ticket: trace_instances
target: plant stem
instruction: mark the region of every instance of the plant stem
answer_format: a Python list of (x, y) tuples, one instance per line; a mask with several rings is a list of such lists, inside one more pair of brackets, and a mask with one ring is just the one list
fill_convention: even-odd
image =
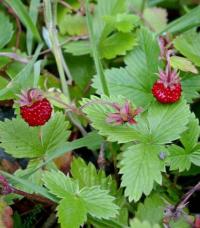
[(141, 9), (141, 14), (143, 14), (147, 1), (148, 0), (142, 0)]
[(98, 50), (97, 47), (97, 43), (93, 32), (93, 28), (91, 15), (89, 9), (89, 0), (85, 0), (86, 15), (88, 31), (89, 31), (89, 35), (91, 43), (91, 46), (93, 54), (94, 61), (98, 77), (100, 78), (101, 86), (104, 94), (108, 96), (109, 96), (109, 92), (106, 80), (103, 69), (99, 56)]
[[(68, 87), (66, 78), (65, 77), (65, 73), (62, 64), (63, 60), (62, 59), (62, 54), (60, 46), (58, 41), (57, 30), (55, 26), (55, 17), (52, 12), (52, 8), (51, 1), (47, 0), (44, 0), (44, 9), (45, 19), (47, 27), (49, 33), (49, 37), (51, 42), (52, 47), (51, 47), (53, 54), (54, 54), (60, 77), (62, 89), (64, 94), (67, 96), (69, 101), (70, 101), (70, 95)], [(53, 8), (55, 9), (55, 4)], [(68, 76), (69, 78), (69, 75)]]
[[(67, 81), (65, 77), (65, 72), (66, 72), (70, 82), (72, 81), (72, 77), (68, 67), (64, 59), (61, 49), (58, 39), (57, 31), (56, 26), (55, 27), (56, 23), (57, 0), (53, 0), (53, 8), (50, 0), (44, 0), (44, 11), (45, 19), (52, 47), (51, 47), (53, 54), (54, 54), (58, 70), (61, 82), (62, 90), (64, 94), (68, 99), (69, 104), (71, 102), (71, 98), (70, 95)], [(80, 121), (70, 112), (65, 113), (67, 114), (71, 122), (79, 129), (82, 134), (82, 135), (86, 135), (87, 133), (80, 123)]]
[(16, 195), (20, 195), (26, 198), (38, 201), (39, 202), (48, 204), (52, 205), (56, 204), (54, 202), (50, 200), (39, 195), (27, 193), (23, 191), (13, 188), (11, 189), (13, 189), (13, 193), (18, 194)]

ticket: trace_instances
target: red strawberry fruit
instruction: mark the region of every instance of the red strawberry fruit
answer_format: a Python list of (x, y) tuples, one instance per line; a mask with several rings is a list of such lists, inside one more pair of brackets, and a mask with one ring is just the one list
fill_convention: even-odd
[(39, 126), (43, 125), (50, 119), (52, 111), (52, 108), (50, 102), (45, 98), (43, 96), (41, 91), (37, 89), (30, 89), (26, 91), (23, 91), (21, 95), (19, 96), (20, 98), (20, 102), (19, 100), (20, 106), (20, 112), (21, 116), (29, 125), (30, 126)]
[(182, 90), (179, 76), (177, 72), (175, 70), (171, 71), (171, 69), (169, 63), (168, 63), (165, 71), (160, 71), (159, 76), (159, 80), (156, 81), (153, 86), (152, 91), (152, 92), (154, 96), (157, 100), (158, 101), (162, 103), (172, 103), (176, 102), (180, 99)]

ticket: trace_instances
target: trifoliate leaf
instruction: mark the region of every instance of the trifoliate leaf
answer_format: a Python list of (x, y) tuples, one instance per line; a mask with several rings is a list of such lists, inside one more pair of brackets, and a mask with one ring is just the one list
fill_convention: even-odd
[(87, 33), (87, 28), (86, 21), (85, 17), (82, 16), (77, 14), (76, 15), (72, 15), (66, 14), (58, 21), (59, 30), (62, 35), (65, 35), (67, 33), (70, 35), (74, 36), (75, 35), (86, 35)]
[(88, 213), (92, 216), (97, 218), (101, 218), (108, 219), (115, 217), (118, 213), (119, 207), (115, 204), (113, 202), (115, 198), (110, 195), (109, 195), (107, 190), (101, 190), (99, 186), (94, 186), (92, 187), (86, 187), (82, 189), (81, 190), (79, 194), (80, 196), (83, 200)]
[(74, 179), (78, 180), (80, 188), (85, 187), (90, 187), (94, 186), (99, 185), (101, 189), (106, 190), (108, 190), (111, 195), (115, 197), (116, 197), (115, 202), (120, 208), (119, 213), (119, 214), (115, 220), (116, 221), (122, 222), (126, 224), (128, 216), (128, 212), (127, 209), (124, 204), (125, 204), (125, 199), (123, 195), (122, 196), (122, 192), (117, 189), (117, 185), (114, 179), (113, 181), (111, 176), (106, 177), (106, 173), (102, 169), (98, 171), (92, 163), (86, 164), (84, 160), (80, 158), (76, 158), (78, 159), (74, 159), (71, 165), (71, 173)]
[(147, 26), (148, 26), (156, 32), (160, 32), (161, 31), (166, 27), (167, 23), (167, 13), (166, 9), (155, 7), (151, 8), (146, 8), (143, 13), (143, 16)]
[(130, 14), (125, 14), (126, 13), (122, 14), (118, 14), (115, 16), (111, 16), (109, 15), (104, 17), (105, 22), (111, 26), (112, 26), (118, 30), (118, 31), (126, 33), (126, 32), (130, 32), (135, 27), (139, 24), (140, 18), (138, 16)]
[(69, 137), (70, 131), (67, 131), (68, 124), (69, 123), (65, 121), (65, 115), (62, 113), (57, 112), (41, 129), (41, 139), (43, 148), (46, 153), (47, 153), (50, 151), (54, 150), (62, 145), (67, 139)]
[(42, 178), (45, 185), (49, 190), (51, 193), (61, 198), (65, 198), (68, 194), (74, 195), (77, 193), (79, 188), (78, 183), (68, 176), (65, 176), (62, 172), (57, 170), (55, 171), (52, 170), (50, 173), (49, 171), (44, 173), (43, 178)]
[(0, 49), (4, 47), (10, 40), (12, 37), (14, 31), (13, 30), (13, 25), (10, 21), (8, 16), (1, 12), (0, 15), (0, 29), (1, 33), (0, 40)]
[(144, 203), (139, 203), (136, 214), (134, 215), (141, 221), (149, 221), (152, 225), (154, 224), (158, 224), (162, 223), (162, 221), (164, 214), (164, 209), (165, 209), (167, 205), (167, 201), (165, 202), (164, 198), (159, 194), (154, 193), (145, 199)]
[(191, 72), (195, 74), (199, 73), (198, 72), (197, 68), (192, 64), (192, 62), (187, 59), (183, 57), (176, 56), (172, 56), (170, 59), (170, 63), (173, 68), (176, 69), (186, 72)]
[(141, 198), (142, 194), (149, 195), (152, 189), (155, 182), (162, 184), (162, 178), (161, 171), (164, 171), (164, 167), (163, 162), (158, 156), (160, 152), (166, 150), (163, 146), (143, 144), (139, 144), (129, 147), (123, 154), (122, 160), (120, 162), (120, 174), (122, 174), (122, 181), (121, 186), (125, 188), (125, 194), (129, 199), (129, 201), (137, 201)]
[(108, 25), (107, 26), (105, 22), (103, 19), (104, 17), (109, 15), (114, 16), (120, 13), (124, 13), (125, 11), (125, 1), (123, 0), (108, 0), (110, 1), (104, 0), (100, 0), (102, 1), (98, 1), (98, 3), (95, 8), (94, 14), (93, 25), (93, 30), (96, 37), (98, 39), (105, 37), (110, 34), (113, 30), (113, 28)]
[(152, 225), (147, 221), (143, 221), (143, 222), (140, 221), (136, 218), (134, 218), (130, 223), (130, 228), (160, 228), (160, 226), (158, 224)]
[(200, 34), (196, 32), (194, 31), (196, 30), (191, 30), (179, 36), (177, 36), (173, 43), (174, 43), (175, 48), (183, 55), (193, 62), (195, 65), (200, 66), (200, 45), (199, 47), (200, 39)]
[(125, 55), (126, 53), (126, 51), (130, 50), (137, 44), (137, 40), (135, 36), (131, 33), (125, 33), (117, 32), (119, 33), (114, 33), (114, 34), (101, 41), (99, 45), (99, 50), (101, 57), (108, 59), (111, 59), (117, 56), (118, 55)]
[(24, 120), (16, 118), (18, 119), (6, 120), (4, 121), (6, 122), (0, 122), (0, 139), (1, 143), (0, 146), (5, 149), (6, 152), (17, 158), (34, 158), (43, 155), (43, 149), (41, 145), (41, 143), (39, 139), (39, 133), (38, 128), (29, 127), (27, 123)]
[[(151, 90), (154, 82), (156, 81), (157, 77), (155, 73), (158, 73), (159, 55), (159, 49), (157, 41), (155, 36), (150, 32), (146, 29), (142, 29), (138, 34), (138, 38), (139, 46), (134, 48), (132, 52), (125, 57), (125, 62), (127, 66), (124, 70), (124, 68), (106, 70), (105, 73), (106, 78), (109, 89), (110, 95), (115, 96), (121, 95), (133, 101), (136, 105), (141, 106), (147, 106), (152, 102), (153, 98)], [(96, 88), (98, 93), (102, 95), (101, 85), (98, 77), (95, 75), (93, 87)]]
[(82, 199), (78, 197), (74, 196), (76, 195), (67, 194), (65, 198), (61, 200), (57, 209), (58, 222), (61, 224), (61, 228), (80, 228), (81, 225), (83, 225), (87, 218), (87, 211), (84, 203)]
[[(85, 106), (83, 110), (87, 115), (91, 121), (94, 128), (98, 130), (100, 135), (107, 136), (109, 141), (118, 141), (119, 143), (123, 143), (133, 141), (137, 141), (145, 143), (158, 144), (165, 144), (180, 138), (181, 133), (185, 130), (187, 125), (190, 112), (188, 107), (185, 101), (180, 101), (174, 104), (161, 104), (156, 102), (150, 106), (148, 111), (141, 114), (135, 118), (137, 123), (133, 125), (125, 124), (117, 125), (111, 124), (106, 121), (109, 113), (117, 112), (114, 108), (104, 103), (105, 99), (94, 98), (92, 100), (84, 99)], [(115, 100), (106, 100), (112, 103), (113, 101), (117, 102), (117, 97), (115, 97)], [(173, 128), (171, 127), (173, 124)], [(118, 99), (119, 102), (119, 96)]]
[(184, 96), (188, 103), (192, 103), (194, 99), (198, 98), (200, 96), (199, 91), (200, 93), (200, 75), (196, 75), (189, 73), (185, 73), (181, 74), (181, 82)]
[(111, 191), (109, 192), (116, 194), (117, 190), (116, 183), (113, 181), (112, 180), (111, 176), (106, 177), (106, 175), (104, 171), (102, 170), (97, 171), (97, 170), (93, 164), (89, 162), (88, 166), (83, 159), (79, 158), (72, 160), (71, 169), (71, 173), (74, 179), (78, 180), (80, 188), (86, 187), (90, 187), (98, 185), (100, 185), (102, 189), (106, 189)]

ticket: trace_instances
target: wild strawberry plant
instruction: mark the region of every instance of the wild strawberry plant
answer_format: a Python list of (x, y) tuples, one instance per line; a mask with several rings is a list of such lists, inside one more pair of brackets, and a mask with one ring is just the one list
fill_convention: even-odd
[[(198, 227), (200, 211), (190, 201), (200, 188), (198, 181), (200, 171), (199, 118), (200, 76), (199, 71), (200, 61), (199, 34), (200, 8), (192, 1), (182, 4), (177, 2), (178, 9), (168, 1), (138, 0), (58, 1), (38, 0), (24, 1), (18, 0), (12, 1), (4, 0), (0, 6), (0, 105), (9, 107), (13, 112), (12, 118), (0, 118), (0, 146), (11, 161), (3, 159), (0, 178), (1, 194), (0, 223), (2, 227), (26, 227), (21, 208), (23, 204), (33, 202), (47, 209), (46, 215), (39, 213), (33, 221), (32, 227), (52, 227), (57, 224), (64, 228), (93, 227), (107, 227), (114, 228), (129, 227), (133, 228), (184, 227)], [(172, 8), (182, 16), (171, 18)], [(29, 208), (24, 210), (31, 215)], [(26, 164), (20, 165), (24, 160)]]

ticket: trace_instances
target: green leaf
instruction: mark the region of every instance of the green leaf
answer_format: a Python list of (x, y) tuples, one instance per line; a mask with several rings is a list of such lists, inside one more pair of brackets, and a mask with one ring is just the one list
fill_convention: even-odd
[(166, 9), (155, 7), (151, 8), (146, 8), (143, 13), (143, 17), (144, 19), (147, 23), (146, 25), (148, 26), (156, 32), (160, 32), (161, 31), (166, 27), (167, 23), (167, 13)]
[(115, 217), (118, 213), (119, 207), (113, 203), (113, 202), (115, 198), (110, 195), (109, 195), (107, 190), (101, 190), (99, 186), (94, 186), (92, 187), (84, 187), (80, 192), (80, 196), (83, 200), (87, 210), (90, 215), (94, 217), (99, 218), (109, 219)]
[(71, 131), (67, 131), (67, 126), (68, 128), (69, 123), (65, 121), (65, 116), (63, 113), (59, 112), (58, 112), (53, 115), (53, 116), (41, 129), (41, 140), (44, 151), (47, 153), (50, 151), (54, 150), (59, 147), (62, 146), (69, 136), (70, 132)]
[(2, 89), (8, 84), (8, 80), (1, 76), (0, 77), (0, 89)]
[(187, 99), (187, 102), (192, 103), (194, 99), (198, 98), (200, 96), (199, 91), (200, 93), (200, 75), (196, 75), (189, 73), (183, 73), (185, 74), (181, 74), (181, 81), (183, 92), (185, 99)]
[(73, 15), (66, 14), (58, 20), (58, 24), (60, 31), (61, 34), (64, 35), (67, 33), (72, 36), (77, 35), (86, 35), (88, 33), (87, 30), (86, 20), (85, 17), (82, 16), (77, 14)]
[(87, 213), (86, 208), (82, 199), (73, 195), (67, 194), (69, 195), (66, 195), (65, 199), (62, 199), (57, 208), (57, 211), (58, 221), (61, 225), (61, 228), (78, 228), (82, 225), (83, 225), (87, 218), (86, 215)]
[[(114, 33), (114, 34), (101, 41), (99, 45), (99, 50), (101, 57), (108, 59), (110, 59), (114, 58), (118, 55), (125, 55), (127, 51), (131, 50), (136, 44), (136, 37), (131, 33), (123, 33), (117, 32), (119, 33)], [(119, 44), (120, 42), (120, 46)]]
[(147, 221), (143, 221), (143, 222), (140, 221), (136, 218), (135, 217), (132, 221), (131, 219), (130, 226), (131, 224), (130, 228), (160, 228), (160, 226), (158, 224), (152, 225)]
[(167, 158), (166, 162), (170, 165), (170, 170), (179, 170), (179, 172), (181, 172), (185, 170), (189, 170), (191, 166), (191, 162), (190, 158), (191, 154), (186, 151), (181, 147), (176, 145), (170, 145), (172, 146), (168, 147), (169, 155)]
[(30, 182), (31, 181), (26, 180), (23, 178), (18, 177), (14, 175), (12, 175), (6, 172), (2, 171), (0, 171), (1, 174), (7, 178), (8, 178), (9, 182), (10, 184), (10, 182), (14, 184), (20, 184), (28, 189), (33, 189), (31, 190), (37, 194), (40, 194), (41, 196), (45, 196), (44, 197), (49, 199), (56, 203), (58, 203), (58, 202), (57, 198), (51, 195), (45, 188), (38, 186), (37, 185)]
[(200, 34), (194, 31), (195, 30), (191, 30), (179, 36), (177, 36), (173, 43), (176, 49), (182, 54), (195, 64), (195, 65), (200, 66), (200, 49), (199, 45), (200, 41)]
[[(35, 25), (37, 22), (38, 14), (39, 12), (40, 0), (31, 0), (29, 10), (29, 15), (32, 20), (32, 21)], [(33, 54), (32, 53), (33, 45), (33, 35), (31, 30), (28, 30), (26, 36), (27, 50), (29, 55)]]
[[(187, 125), (190, 112), (189, 108), (183, 100), (176, 103), (167, 105), (165, 104), (161, 104), (156, 102), (151, 105), (147, 111), (135, 118), (138, 124), (132, 125), (125, 124), (117, 126), (109, 123), (107, 123), (106, 119), (109, 113), (116, 112), (113, 108), (105, 104), (106, 101), (111, 103), (115, 102), (119, 103), (120, 97), (116, 97), (111, 100), (101, 99), (93, 97), (93, 100), (84, 99), (84, 108), (83, 110), (91, 121), (94, 128), (98, 130), (100, 135), (107, 136), (108, 141), (118, 141), (119, 143), (123, 143), (133, 141), (137, 141), (146, 143), (157, 144), (162, 144), (169, 143), (174, 140), (180, 138), (180, 134), (185, 130)], [(123, 104), (126, 99), (122, 98)], [(173, 128), (171, 127), (173, 123)]]
[(174, 33), (174, 34), (189, 30), (190, 29), (194, 27), (197, 27), (200, 23), (200, 6), (198, 6), (196, 7), (188, 12), (188, 13), (177, 19), (168, 24), (160, 33), (161, 34), (168, 32), (170, 33)]
[(123, 143), (133, 141), (139, 137), (139, 133), (128, 125), (123, 125), (117, 126), (107, 123), (106, 120), (108, 113), (114, 112), (115, 110), (111, 107), (105, 104), (104, 105), (105, 100), (111, 102), (116, 101), (114, 102), (118, 102), (120, 98), (118, 97), (113, 100), (100, 99), (96, 97), (92, 97), (93, 99), (91, 100), (87, 99), (83, 99), (83, 104), (82, 102), (84, 108), (83, 110), (91, 121), (92, 126), (99, 131), (99, 134), (107, 137), (108, 141), (115, 142), (113, 141), (118, 141), (119, 143)]
[[(138, 38), (139, 46), (134, 48), (125, 58), (126, 68), (113, 69), (105, 71), (106, 78), (109, 90), (111, 96), (116, 96), (121, 95), (131, 100), (138, 106), (147, 106), (152, 102), (153, 98), (152, 94), (151, 89), (157, 77), (155, 73), (159, 72), (158, 71), (159, 57), (159, 49), (158, 44), (156, 38), (153, 33), (144, 28), (138, 32)], [(95, 76), (93, 87), (96, 88), (98, 93), (102, 95), (99, 79)]]
[(46, 187), (48, 188), (51, 193), (59, 197), (60, 198), (65, 198), (68, 194), (74, 195), (78, 192), (79, 188), (78, 183), (68, 176), (65, 176), (65, 174), (58, 170), (54, 170), (46, 172), (45, 172), (42, 179)]
[[(148, 133), (145, 133), (145, 128), (143, 129), (144, 133), (147, 137), (147, 140), (157, 144), (165, 144), (180, 138), (181, 133), (185, 131), (186, 130), (186, 126), (189, 120), (189, 118), (190, 112), (189, 107), (184, 100), (180, 101), (169, 105), (157, 103), (157, 102), (150, 106), (148, 111), (147, 118), (148, 123), (146, 127), (146, 132)], [(148, 130), (149, 128), (149, 132), (147, 132)]]
[(100, 185), (102, 189), (108, 189), (110, 188), (112, 184), (112, 180), (110, 177), (106, 177), (105, 172), (102, 170), (97, 171), (97, 170), (94, 165), (90, 162), (89, 164), (86, 164), (84, 160), (80, 158), (75, 158), (77, 159), (73, 159), (71, 166), (71, 173), (74, 179), (78, 180), (80, 188), (87, 187), (91, 187), (95, 185)]
[(196, 150), (198, 144), (198, 140), (200, 133), (200, 129), (199, 122), (195, 117), (194, 115), (191, 115), (189, 125), (188, 123), (188, 128), (181, 136), (180, 140), (184, 148), (181, 147), (176, 145), (172, 145), (168, 147), (169, 155), (167, 158), (166, 162), (170, 165), (170, 169), (173, 170), (177, 170), (177, 169), (181, 172), (185, 170), (189, 170), (191, 166), (191, 162), (198, 166), (200, 165), (200, 151)]
[(140, 144), (129, 147), (128, 150), (123, 153), (122, 158), (120, 162), (120, 174), (122, 174), (122, 179), (121, 186), (125, 188), (125, 194), (129, 199), (129, 201), (137, 201), (141, 198), (142, 194), (149, 195), (153, 187), (155, 182), (161, 185), (162, 179), (161, 171), (164, 171), (164, 166), (163, 161), (160, 160), (158, 156), (159, 153), (166, 150), (163, 146), (143, 144)]
[(131, 30), (139, 24), (140, 18), (138, 16), (130, 14), (126, 14), (125, 13), (121, 14), (117, 14), (116, 16), (109, 16), (111, 15), (104, 16), (104, 19), (106, 23), (112, 26), (118, 30), (118, 31), (126, 33), (127, 32), (131, 32)]
[(93, 164), (91, 163), (86, 164), (84, 160), (80, 158), (75, 158), (77, 159), (73, 159), (71, 166), (71, 173), (74, 179), (78, 180), (80, 188), (86, 187), (90, 187), (94, 186), (99, 185), (101, 189), (105, 190), (109, 190), (109, 192), (112, 196), (116, 197), (115, 203), (120, 207), (119, 214), (115, 220), (112, 221), (116, 223), (116, 220), (122, 223), (126, 224), (128, 215), (127, 208), (125, 207), (125, 203), (126, 201), (124, 197), (122, 191), (117, 190), (117, 185), (114, 179), (113, 181), (111, 176), (106, 176), (105, 172), (101, 168), (98, 172), (97, 170)]
[(198, 142), (198, 139), (200, 135), (200, 128), (198, 119), (195, 118), (194, 114), (192, 114), (190, 118), (190, 120), (188, 124), (188, 128), (181, 136), (180, 140), (186, 151), (192, 151), (196, 146)]
[(183, 57), (176, 56), (172, 56), (170, 59), (170, 63), (173, 68), (176, 69), (186, 72), (191, 72), (195, 74), (199, 73), (198, 72), (197, 68), (192, 64), (192, 62), (187, 59)]
[(93, 23), (93, 29), (96, 39), (99, 40), (105, 38), (113, 29), (113, 27), (109, 25), (106, 25), (105, 21), (102, 19), (106, 16), (116, 16), (117, 14), (124, 13), (125, 11), (125, 1), (123, 0), (108, 0), (110, 1), (104, 0), (100, 0), (102, 1), (98, 1), (98, 3), (95, 8)]
[(0, 91), (0, 100), (3, 100), (16, 98), (16, 94), (21, 92), (22, 87), (23, 89), (33, 87), (34, 79), (34, 77), (31, 77), (31, 75), (33, 68), (35, 62), (39, 54), (42, 47), (42, 45), (39, 45), (36, 50), (34, 55), (32, 59), (8, 84), (5, 88)]
[(36, 25), (34, 25), (34, 24), (26, 9), (26, 8), (22, 2), (23, 1), (17, 0), (5, 0), (6, 3), (14, 10), (16, 14), (20, 19), (25, 26), (30, 30), (35, 38), (39, 41), (41, 41), (40, 35), (37, 29)]
[(0, 49), (2, 49), (11, 39), (14, 31), (13, 30), (13, 25), (10, 21), (8, 16), (1, 12), (0, 13), (0, 31), (3, 31), (1, 32), (0, 41)]
[(34, 158), (43, 155), (43, 149), (40, 142), (39, 137), (39, 133), (38, 128), (34, 128), (27, 126), (29, 125), (23, 121), (25, 120), (19, 119), (15, 119), (11, 120), (5, 120), (5, 122), (0, 122), (0, 135), (1, 147), (5, 149), (6, 152), (17, 158)]
[(84, 55), (92, 53), (91, 52), (91, 50), (89, 41), (72, 41), (74, 42), (70, 42), (64, 45), (63, 47), (65, 51), (65, 52), (70, 53), (76, 56)]
[(147, 221), (151, 223), (152, 225), (154, 224), (158, 224), (162, 223), (164, 210), (165, 209), (167, 205), (162, 195), (155, 193), (154, 193), (145, 199), (144, 203), (139, 203), (136, 214), (135, 213), (136, 218), (140, 220), (141, 221)]

